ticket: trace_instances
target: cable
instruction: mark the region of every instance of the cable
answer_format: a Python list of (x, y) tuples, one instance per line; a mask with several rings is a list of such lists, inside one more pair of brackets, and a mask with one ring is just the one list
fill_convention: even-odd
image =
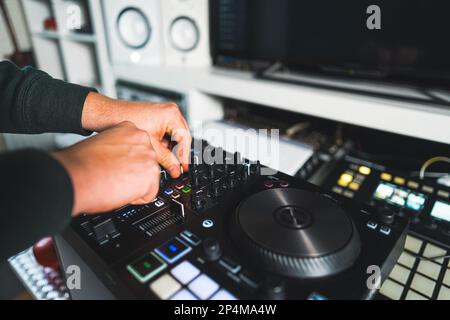
[[(425, 172), (424, 175), (424, 177), (437, 178), (439, 178), (447, 175), (450, 173), (440, 172)], [(415, 171), (411, 173), (411, 177), (418, 177), (420, 176), (420, 172), (419, 171)]]
[(420, 170), (419, 176), (422, 181), (424, 179), (425, 171), (429, 166), (435, 163), (440, 162), (445, 162), (450, 163), (450, 158), (441, 156), (437, 156), (427, 160), (422, 166)]
[(408, 254), (420, 260), (434, 261), (440, 259), (450, 258), (450, 254), (443, 255), (431, 257), (427, 257), (421, 256), (412, 252), (408, 251), (407, 252)]

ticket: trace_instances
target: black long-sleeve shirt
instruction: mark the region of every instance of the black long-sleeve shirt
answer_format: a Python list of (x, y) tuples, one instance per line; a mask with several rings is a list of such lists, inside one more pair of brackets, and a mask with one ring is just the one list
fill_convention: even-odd
[[(70, 223), (73, 202), (73, 190), (70, 178), (62, 165), (47, 153), (42, 151), (28, 149), (19, 151), (0, 153), (0, 261), (26, 248), (41, 238), (59, 232)], [(89, 134), (81, 126), (81, 116), (85, 98), (92, 89), (54, 79), (44, 72), (28, 67), (20, 69), (9, 61), (0, 61), (0, 133), (35, 133), (52, 132)]]

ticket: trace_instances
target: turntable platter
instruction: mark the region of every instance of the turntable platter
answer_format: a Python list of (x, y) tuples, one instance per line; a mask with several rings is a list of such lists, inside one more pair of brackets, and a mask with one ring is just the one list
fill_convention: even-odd
[(270, 271), (303, 278), (308, 277), (317, 277), (329, 275), (342, 271), (351, 266), (358, 256), (360, 251), (360, 239), (350, 217), (344, 210), (331, 200), (316, 193), (298, 189), (288, 188), (281, 188), (262, 191), (252, 195), (240, 204), (234, 216), (234, 238), (238, 244), (244, 248), (246, 254), (253, 256), (257, 263), (262, 264)]

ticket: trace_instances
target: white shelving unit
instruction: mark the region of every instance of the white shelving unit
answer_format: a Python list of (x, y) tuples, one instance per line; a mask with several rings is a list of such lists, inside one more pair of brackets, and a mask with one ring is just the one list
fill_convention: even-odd
[[(57, 78), (87, 86), (92, 86), (109, 95), (115, 95), (113, 82), (107, 80), (112, 77), (107, 59), (105, 36), (99, 0), (21, 0), (24, 9), (37, 61), (38, 67)], [(75, 32), (68, 27), (70, 16), (69, 6), (77, 4), (82, 10), (83, 18), (92, 25), (92, 33)], [(44, 20), (48, 18), (55, 18), (57, 30), (44, 30)]]
[[(101, 92), (110, 96), (115, 96), (114, 80), (108, 57), (100, 0), (21, 0), (38, 68), (50, 74), (55, 78), (86, 86), (94, 87)], [(44, 134), (42, 135), (5, 135), (6, 145), (10, 148), (34, 147), (45, 148), (54, 148), (56, 134)], [(91, 22), (92, 33), (78, 33), (67, 28), (68, 6), (74, 4), (80, 5), (84, 18)], [(55, 18), (57, 30), (45, 30), (43, 21), (48, 18)]]
[[(297, 112), (342, 122), (424, 139), (450, 144), (450, 108), (446, 106), (433, 106), (410, 102), (404, 102), (395, 100), (341, 92), (337, 91), (256, 79), (249, 72), (231, 71), (211, 67), (191, 69), (182, 68), (156, 67), (139, 68), (127, 66), (115, 66), (114, 71), (116, 78), (155, 87), (160, 87), (190, 94), (195, 91), (197, 96), (202, 95), (219, 98), (230, 98)], [(192, 101), (189, 106), (189, 112), (202, 113), (205, 118), (209, 112), (217, 116), (217, 109), (209, 105)], [(197, 120), (192, 124), (200, 124)]]

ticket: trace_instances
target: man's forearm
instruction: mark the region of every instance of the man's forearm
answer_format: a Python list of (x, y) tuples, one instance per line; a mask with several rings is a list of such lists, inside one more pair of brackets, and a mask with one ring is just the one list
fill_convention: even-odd
[(24, 150), (0, 154), (0, 175), (1, 179), (0, 190), (0, 262), (14, 254), (29, 247), (37, 240), (43, 237), (55, 234), (68, 226), (71, 218), (73, 203), (73, 192), (71, 180), (63, 166), (55, 159), (43, 151), (33, 150)]
[(87, 96), (93, 89), (80, 86), (54, 79), (44, 72), (29, 67), (20, 69), (9, 61), (0, 61), (0, 132), (7, 133), (28, 133), (61, 132), (85, 134), (91, 133), (83, 129), (81, 119), (84, 103)]

